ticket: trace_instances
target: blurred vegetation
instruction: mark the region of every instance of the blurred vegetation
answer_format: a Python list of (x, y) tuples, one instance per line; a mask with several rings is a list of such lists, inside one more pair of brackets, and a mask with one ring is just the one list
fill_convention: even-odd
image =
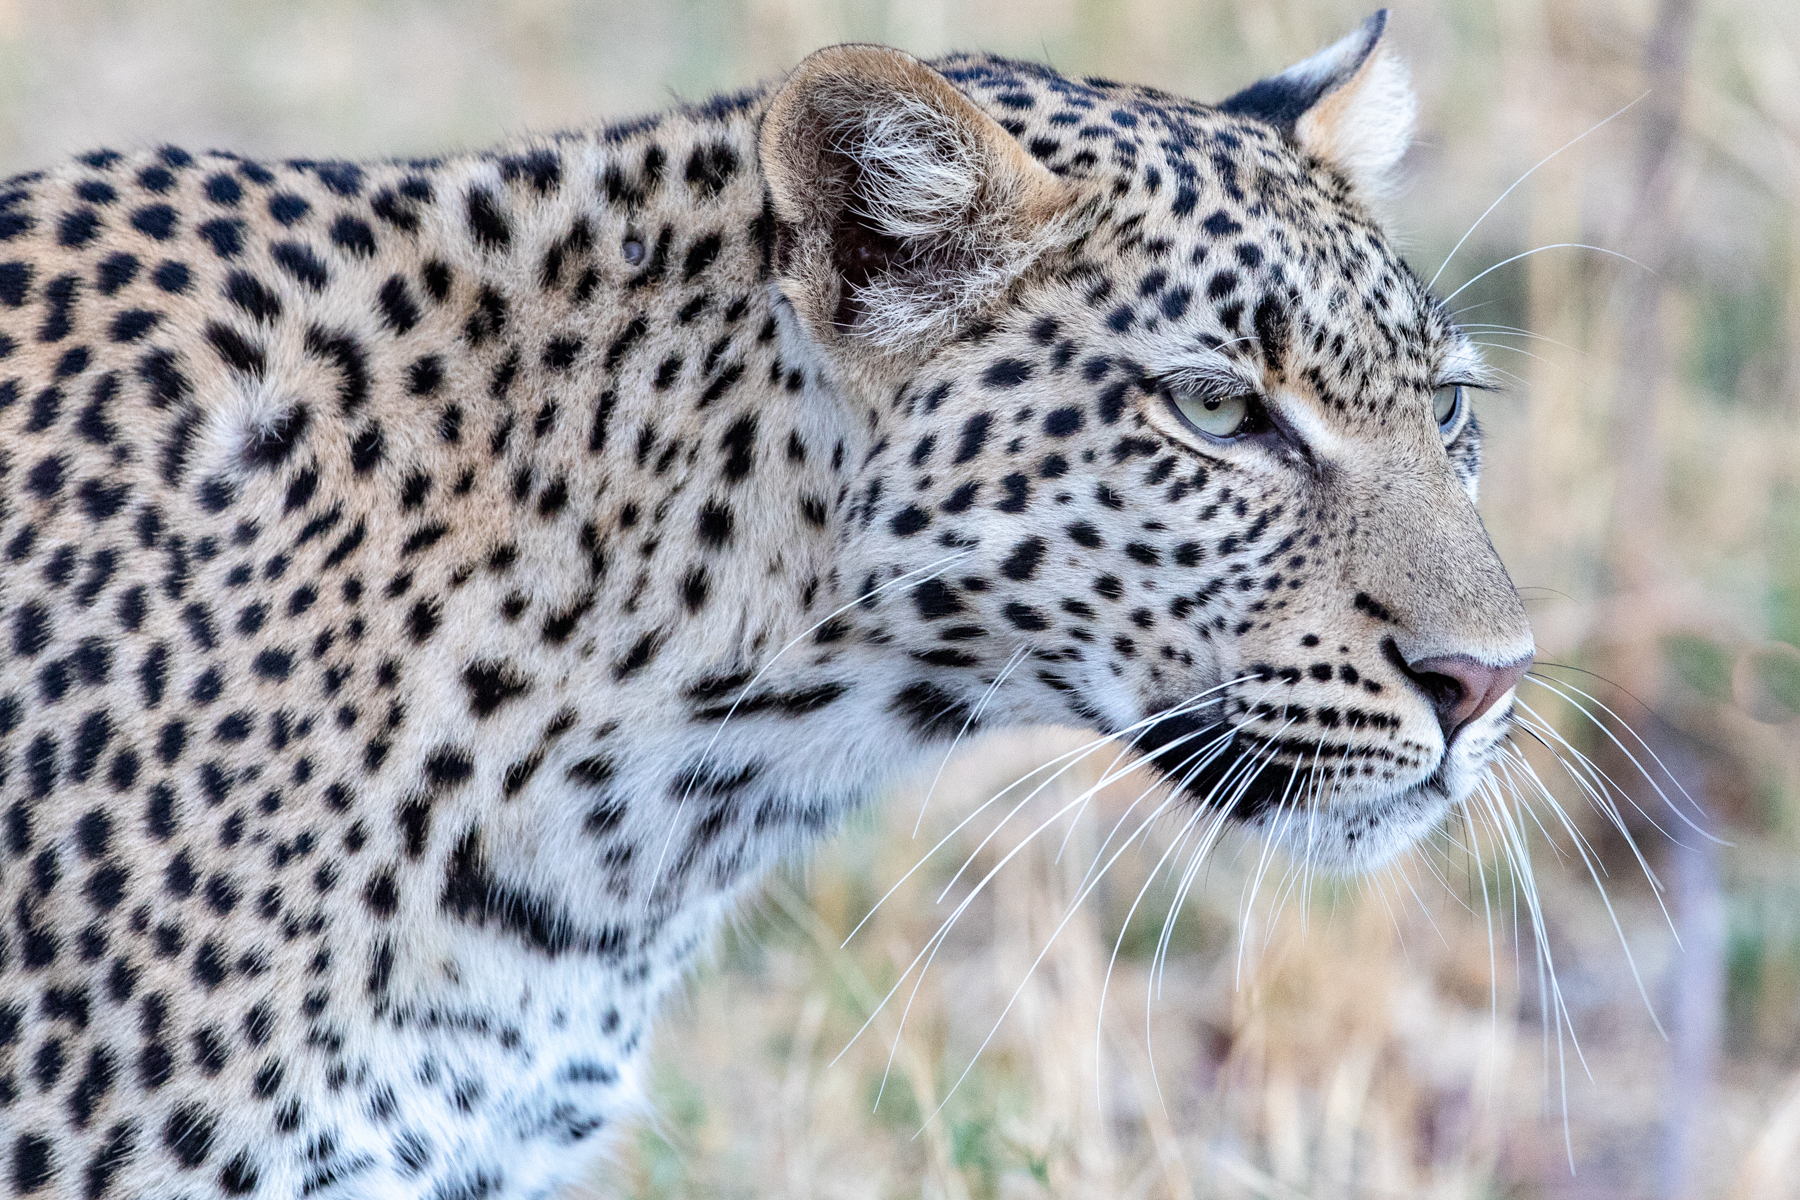
[[(1482, 222), (1440, 277), (1446, 295), (1508, 257), (1551, 243), (1587, 243), (1654, 261), (1654, 274), (1588, 250), (1547, 249), (1480, 278), (1455, 303), (1515, 385), (1478, 401), (1489, 436), (1482, 508), (1532, 612), (1543, 659), (1607, 676), (1558, 672), (1681, 756), (1725, 846), (1681, 834), (1704, 868), (1697, 877), (1652, 822), (1681, 830), (1641, 784), (1635, 829), (1653, 869), (1676, 884), (1669, 909), (1572, 786), (1560, 794), (1605, 869), (1609, 911), (1565, 832), (1533, 846), (1564, 1010), (1545, 1004), (1514, 877), (1458, 829), (1387, 877), (1303, 889), (1254, 845), (1228, 843), (1181, 900), (1159, 883), (1120, 933), (1174, 826), (1123, 860), (1057, 933), (1105, 832), (1143, 785), (1124, 779), (1001, 871), (945, 939), (898, 1033), (905, 988), (840, 1060), (837, 1056), (970, 883), (935, 899), (969, 852), (983, 872), (1032, 825), (1098, 778), (1093, 762), (1045, 792), (987, 848), (954, 838), (842, 949), (843, 937), (951, 823), (1064, 742), (1049, 734), (986, 746), (940, 784), (919, 841), (910, 836), (920, 795), (901, 796), (767, 891), (666, 1025), (651, 1078), (651, 1110), (596, 1187), (635, 1197), (1135, 1196), (1792, 1197), (1800, 1168), (1800, 315), (1800, 10), (1783, 0), (1702, 2), (1679, 40), (1687, 61), (1650, 97), (1594, 128), (1646, 91), (1649, 41), (1679, 0), (1399, 0), (1391, 27), (1424, 101), (1409, 190), (1387, 206), (1397, 239), (1427, 278), (1494, 198), (1569, 139)], [(517, 130), (576, 126), (773, 76), (822, 43), (876, 39), (926, 54), (975, 46), (1216, 98), (1349, 30), (1374, 0), (736, 0), (590, 3), (573, 0), (309, 0), (231, 5), (188, 0), (0, 0), (0, 169), (26, 169), (91, 145), (171, 141), (264, 154), (406, 155), (498, 141)], [(1627, 767), (1600, 728), (1545, 690), (1532, 706), (1609, 771)], [(1716, 901), (1722, 928), (1683, 955), (1670, 932)], [(1717, 956), (1717, 1026), (1682, 1017), (1684, 997), (1708, 995), (1707, 954)], [(1676, 122), (1652, 189), (1643, 172), (1660, 113)], [(1640, 999), (1630, 961), (1673, 1038), (1663, 1041)], [(1684, 1136), (1698, 1158), (1682, 1167), (1665, 1151)]]

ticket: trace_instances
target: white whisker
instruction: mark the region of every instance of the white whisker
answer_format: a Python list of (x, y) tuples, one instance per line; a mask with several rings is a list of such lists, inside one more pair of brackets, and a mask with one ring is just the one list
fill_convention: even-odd
[(1435, 287), (1436, 282), (1455, 255), (1491, 213), (1519, 186), (1549, 162), (1565, 151), (1612, 121), (1638, 103), (1649, 94), (1647, 90), (1607, 117), (1593, 125), (1542, 159), (1525, 172), (1496, 199), (1475, 221), (1453, 247), (1427, 284), (1428, 288)]
[(1573, 248), (1589, 250), (1621, 259), (1648, 271), (1651, 269), (1628, 255), (1602, 247), (1579, 243), (1555, 243), (1537, 247), (1514, 255), (1485, 269), (1468, 280), (1444, 299), (1446, 303), (1475, 283), (1493, 272), (1522, 259), (1545, 251), (1562, 248)]

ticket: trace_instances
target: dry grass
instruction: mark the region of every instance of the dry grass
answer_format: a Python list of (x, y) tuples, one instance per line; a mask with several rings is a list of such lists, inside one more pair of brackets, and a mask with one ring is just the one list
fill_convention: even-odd
[[(1685, 860), (1640, 821), (1654, 867), (1682, 885), (1674, 919), (1699, 933), (1685, 955), (1622, 842), (1585, 813), (1625, 937), (1675, 1044), (1658, 1037), (1604, 904), (1576, 860), (1534, 845), (1550, 947), (1586, 1071), (1546, 1019), (1530, 938), (1513, 940), (1513, 885), (1446, 842), (1385, 879), (1293, 889), (1276, 861), (1246, 907), (1261, 848), (1232, 841), (1215, 854), (1177, 914), (1158, 991), (1149, 987), (1169, 885), (1155, 882), (1108, 970), (1121, 922), (1176, 827), (1169, 823), (1115, 865), (1035, 966), (1111, 825), (1142, 785), (1121, 780), (1068, 830), (1056, 823), (1001, 870), (946, 937), (899, 1034), (892, 1004), (834, 1061), (956, 901), (1007, 849), (1095, 777), (1093, 762), (1043, 792), (983, 850), (961, 835), (898, 889), (844, 949), (843, 937), (944, 831), (1066, 739), (989, 743), (947, 775), (915, 840), (919, 795), (893, 796), (804, 869), (775, 880), (662, 1031), (651, 1119), (607, 1171), (608, 1188), (641, 1197), (1083, 1196), (1793, 1197), (1800, 1172), (1800, 657), (1800, 161), (1800, 14), (1784, 0), (1721, 0), (1698, 9), (1689, 74), (1539, 169), (1485, 221), (1441, 278), (1450, 290), (1506, 257), (1546, 243), (1587, 242), (1657, 260), (1649, 343), (1629, 298), (1646, 294), (1628, 266), (1583, 251), (1549, 250), (1489, 275), (1458, 297), (1519, 386), (1481, 403), (1490, 441), (1483, 510), (1526, 594), (1545, 658), (1603, 671), (1661, 711), (1730, 847)], [(271, 154), (405, 154), (494, 141), (510, 130), (583, 124), (772, 74), (832, 40), (879, 39), (927, 53), (977, 45), (1214, 97), (1352, 27), (1367, 0), (988, 0), (755, 0), (648, 4), (531, 0), (309, 0), (233, 7), (192, 0), (0, 0), (0, 162), (21, 170), (91, 144), (170, 140)], [(1645, 91), (1645, 44), (1668, 0), (1398, 3), (1393, 27), (1424, 98), (1423, 134), (1392, 216), (1413, 261), (1429, 274), (1472, 221), (1530, 165)], [(1642, 205), (1641, 148), (1664, 99), (1679, 117), (1653, 237)], [(1544, 714), (1589, 752), (1605, 743), (1563, 704)], [(1697, 1169), (1670, 1166), (1679, 1144), (1699, 1147)]]

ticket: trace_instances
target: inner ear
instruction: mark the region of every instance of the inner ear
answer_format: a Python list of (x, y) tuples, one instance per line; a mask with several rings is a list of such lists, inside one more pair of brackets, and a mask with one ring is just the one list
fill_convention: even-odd
[(930, 67), (899, 51), (873, 46), (839, 46), (818, 52), (803, 63), (776, 94), (764, 123), (759, 147), (779, 226), (781, 286), (803, 320), (820, 336), (855, 339), (889, 349), (920, 347), (949, 332), (1006, 288), (1057, 237), (1072, 194), (1005, 131)]
[(839, 282), (838, 300), (833, 316), (834, 323), (840, 330), (849, 331), (868, 315), (862, 298), (873, 280), (888, 273), (905, 258), (917, 258), (918, 250), (907, 256), (908, 245), (900, 238), (882, 230), (867, 213), (865, 172), (852, 154), (829, 152), (830, 156), (839, 159), (839, 167), (846, 179), (845, 200), (832, 221), (831, 238), (833, 261)]

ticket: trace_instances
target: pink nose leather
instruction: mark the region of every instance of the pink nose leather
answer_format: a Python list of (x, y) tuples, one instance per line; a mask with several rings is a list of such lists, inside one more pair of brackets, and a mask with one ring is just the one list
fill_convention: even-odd
[(1406, 673), (1433, 704), (1448, 745), (1461, 729), (1487, 712), (1523, 677), (1534, 660), (1529, 656), (1498, 666), (1485, 664), (1468, 655), (1445, 655), (1426, 658), (1406, 664)]

